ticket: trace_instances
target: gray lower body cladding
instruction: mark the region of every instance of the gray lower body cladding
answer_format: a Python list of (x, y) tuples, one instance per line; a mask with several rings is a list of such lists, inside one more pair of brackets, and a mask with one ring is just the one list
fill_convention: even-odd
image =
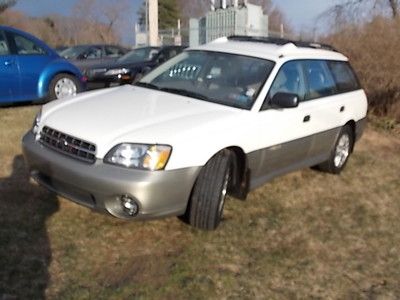
[[(252, 152), (247, 154), (248, 166), (251, 171), (250, 189), (254, 189), (262, 185), (275, 177), (300, 169), (317, 165), (327, 160), (331, 153), (338, 135), (342, 127), (332, 129), (292, 141)], [(364, 118), (356, 122), (355, 131), (355, 140), (357, 141), (362, 137), (368, 119)]]
[(126, 218), (120, 205), (120, 197), (126, 195), (134, 199), (139, 204), (139, 214), (134, 218), (138, 220), (156, 218), (165, 216), (180, 215), (185, 212), (191, 190), (201, 168), (197, 167), (168, 171), (148, 171), (127, 169), (103, 163), (102, 159), (98, 160), (92, 165), (70, 158), (48, 148), (36, 141), (33, 134), (29, 132), (23, 137), (23, 152), (28, 165), (31, 176), (40, 184), (62, 196), (85, 206), (101, 211), (106, 211), (117, 217)]

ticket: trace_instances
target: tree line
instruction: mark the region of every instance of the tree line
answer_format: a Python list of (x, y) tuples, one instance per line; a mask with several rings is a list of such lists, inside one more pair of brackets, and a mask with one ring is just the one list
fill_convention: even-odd
[[(71, 16), (51, 15), (40, 18), (32, 18), (12, 9), (18, 0), (0, 0), (0, 23), (12, 26), (28, 31), (37, 36), (43, 39), (52, 45), (71, 45), (79, 43), (92, 43), (96, 42), (115, 43), (120, 41), (122, 32), (133, 32), (132, 16), (127, 15), (130, 5), (129, 0), (108, 1), (106, 0), (81, 0), (76, 3), (72, 10)], [(159, 0), (159, 27), (161, 30), (175, 28), (177, 27), (177, 20), (180, 19), (183, 27), (188, 27), (190, 17), (201, 17), (210, 9), (210, 0), (189, 1), (185, 0)], [(272, 0), (252, 0), (251, 3), (261, 5), (269, 16), (271, 30), (278, 31), (282, 23), (287, 29), (290, 27), (282, 11), (273, 4)], [(145, 0), (138, 11), (138, 20), (141, 25), (145, 24), (146, 16), (146, 11)]]

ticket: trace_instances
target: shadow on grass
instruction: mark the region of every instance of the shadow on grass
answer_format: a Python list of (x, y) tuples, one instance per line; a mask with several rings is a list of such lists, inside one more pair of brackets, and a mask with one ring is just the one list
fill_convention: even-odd
[(38, 186), (30, 183), (23, 158), (20, 154), (14, 158), (12, 174), (6, 178), (0, 178), (0, 300), (7, 299), (45, 299), (45, 290), (49, 281), (48, 267), (51, 260), (51, 250), (46, 228), (46, 220), (59, 209), (59, 204), (55, 195), (50, 193)]

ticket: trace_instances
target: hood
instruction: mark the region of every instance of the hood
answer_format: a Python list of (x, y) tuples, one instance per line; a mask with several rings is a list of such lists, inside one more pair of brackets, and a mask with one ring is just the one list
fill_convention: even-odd
[(240, 109), (233, 108), (173, 94), (134, 86), (127, 85), (120, 87), (81, 94), (74, 98), (51, 102), (43, 107), (41, 127), (47, 126), (80, 139), (96, 144), (98, 157), (102, 157), (115, 145), (122, 142), (172, 144), (175, 139), (207, 123), (212, 123), (214, 119), (222, 123), (226, 117), (241, 113)]

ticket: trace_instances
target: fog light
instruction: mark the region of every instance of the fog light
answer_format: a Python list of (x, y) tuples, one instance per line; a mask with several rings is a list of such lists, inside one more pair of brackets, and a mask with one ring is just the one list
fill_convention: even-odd
[(139, 209), (138, 205), (135, 200), (126, 195), (125, 195), (121, 197), (121, 204), (123, 211), (127, 214), (132, 217), (138, 214)]

